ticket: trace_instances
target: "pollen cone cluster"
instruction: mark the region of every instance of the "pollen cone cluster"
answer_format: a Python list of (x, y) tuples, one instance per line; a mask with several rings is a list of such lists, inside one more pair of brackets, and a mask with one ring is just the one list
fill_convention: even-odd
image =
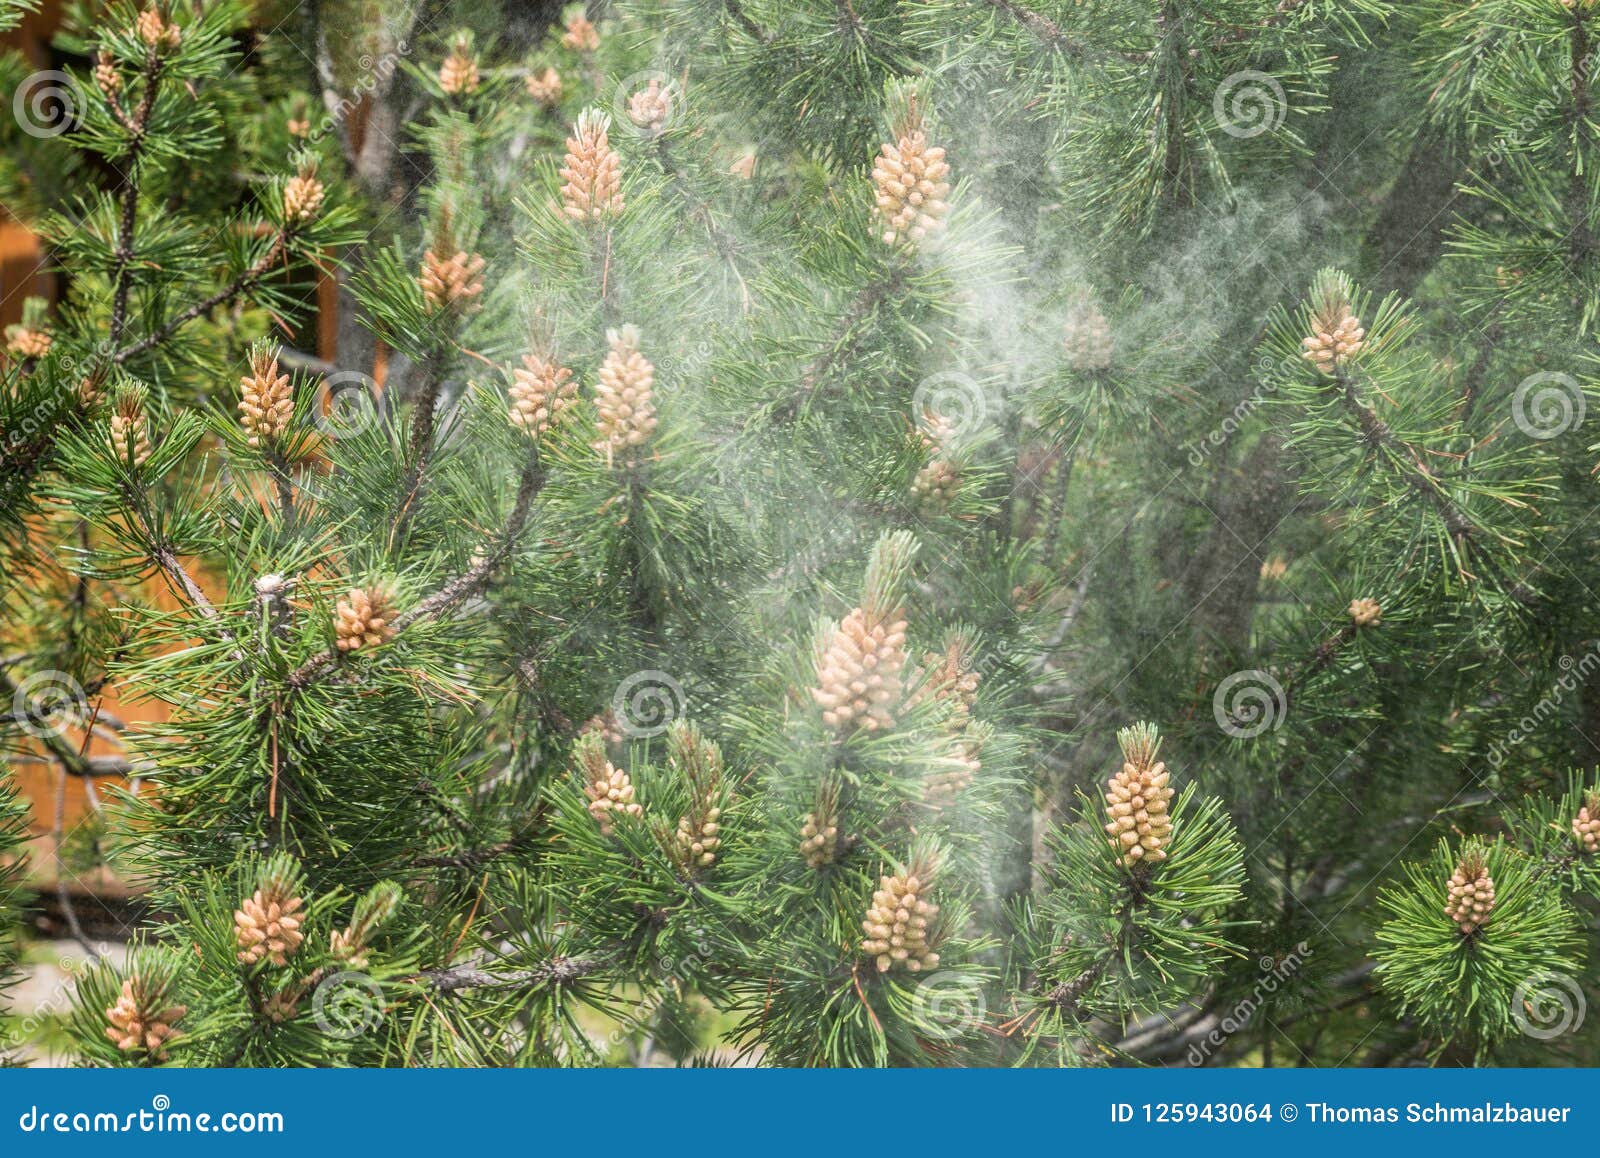
[(948, 459), (939, 458), (931, 461), (921, 468), (913, 480), (911, 489), (914, 497), (924, 506), (935, 511), (946, 511), (959, 490), (962, 476), (959, 467)]
[(351, 588), (345, 597), (337, 601), (335, 626), (336, 646), (339, 651), (348, 652), (376, 647), (388, 641), (394, 634), (393, 620), (395, 614), (390, 594), (384, 587), (374, 585), (366, 588)]
[(705, 867), (714, 864), (721, 841), (719, 834), (721, 809), (712, 806), (698, 816), (686, 815), (680, 818), (675, 837), (681, 856), (690, 866)]
[(914, 862), (910, 869), (902, 873), (882, 876), (861, 926), (866, 935), (860, 944), (861, 951), (874, 958), (879, 973), (898, 966), (913, 973), (937, 967), (940, 956), (932, 950), (929, 937), (930, 922), (937, 916), (938, 906), (926, 898), (933, 883), (936, 868), (929, 862)]
[(1333, 376), (1361, 351), (1365, 334), (1359, 320), (1354, 315), (1348, 302), (1341, 294), (1330, 292), (1324, 296), (1322, 303), (1313, 315), (1311, 333), (1302, 340), (1303, 357), (1313, 363), (1325, 375)]
[(530, 72), (525, 79), (525, 88), (528, 95), (538, 104), (547, 109), (554, 108), (560, 101), (563, 91), (563, 84), (560, 74), (552, 67), (547, 67), (537, 74)]
[(944, 229), (947, 206), (949, 168), (944, 149), (929, 145), (919, 117), (913, 109), (896, 141), (882, 145), (872, 171), (877, 213), (883, 228), (882, 239), (888, 245), (919, 244), (936, 237)]
[(283, 198), (284, 219), (289, 225), (300, 225), (313, 220), (321, 210), (325, 197), (325, 187), (315, 175), (315, 170), (308, 167), (300, 171), (285, 184)]
[(274, 1024), (280, 1024), (291, 1019), (296, 1015), (303, 992), (299, 986), (292, 986), (282, 991), (269, 995), (261, 1002), (261, 1013)]
[(1473, 933), (1486, 922), (1495, 902), (1495, 887), (1481, 853), (1472, 852), (1463, 857), (1447, 885), (1447, 901), (1443, 911), (1448, 918), (1456, 923), (1461, 933), (1465, 935)]
[(563, 181), (560, 191), (563, 210), (568, 217), (580, 223), (600, 222), (620, 214), (624, 206), (620, 185), (620, 159), (609, 143), (609, 119), (591, 108), (580, 115), (567, 142), (564, 163), (559, 173)]
[(946, 510), (959, 488), (962, 476), (961, 467), (946, 454), (955, 436), (954, 424), (945, 417), (929, 412), (925, 416), (917, 438), (930, 456), (929, 460), (920, 468), (911, 485), (912, 495), (925, 506), (935, 510)]
[(98, 54), (93, 76), (97, 86), (109, 96), (116, 96), (122, 88), (122, 82), (111, 57), (104, 53)]
[(826, 777), (819, 785), (815, 806), (804, 817), (800, 831), (799, 852), (809, 868), (818, 869), (837, 860), (849, 841), (841, 838), (838, 782)]
[(971, 670), (970, 644), (967, 639), (957, 633), (946, 640), (944, 652), (924, 652), (923, 659), (925, 671), (914, 698), (918, 703), (926, 697), (948, 705), (950, 712), (948, 723), (952, 731), (959, 731), (967, 725), (975, 701), (980, 678), (978, 671)]
[(119, 460), (141, 466), (147, 461), (152, 452), (147, 419), (143, 409), (142, 400), (137, 394), (129, 393), (119, 398), (115, 410), (110, 419), (109, 440), (111, 448)]
[(528, 354), (522, 358), (522, 367), (513, 371), (513, 381), (509, 391), (510, 400), (509, 417), (511, 422), (535, 438), (549, 431), (557, 418), (576, 398), (577, 386), (570, 370), (539, 354)]
[(673, 111), (673, 95), (669, 87), (664, 87), (658, 78), (651, 78), (643, 89), (630, 95), (627, 106), (627, 115), (634, 125), (648, 134), (658, 134), (665, 126)]
[(611, 764), (598, 737), (592, 736), (580, 741), (579, 755), (585, 778), (584, 792), (589, 801), (588, 810), (597, 823), (602, 834), (609, 836), (614, 832), (614, 819), (617, 815), (638, 816), (642, 814), (642, 806), (634, 800), (635, 790), (628, 773)]
[(837, 856), (839, 841), (839, 819), (836, 813), (821, 813), (813, 811), (806, 814), (800, 832), (801, 839), (799, 845), (800, 852), (808, 867), (816, 869), (833, 862)]
[(565, 21), (562, 44), (569, 49), (581, 53), (593, 53), (599, 48), (599, 36), (596, 26), (580, 11), (575, 10)]
[(1125, 761), (1121, 770), (1110, 778), (1105, 794), (1105, 804), (1109, 821), (1104, 827), (1124, 866), (1132, 867), (1144, 861), (1160, 862), (1166, 859), (1172, 826), (1168, 810), (1173, 794), (1168, 769), (1156, 757), (1159, 744), (1153, 729), (1142, 725), (1126, 731), (1121, 737)]
[(7, 327), (5, 334), (7, 351), (15, 357), (24, 359), (44, 357), (49, 351), (53, 343), (52, 335), (46, 330), (20, 324)]
[(681, 867), (691, 873), (715, 864), (722, 841), (723, 761), (720, 747), (708, 739), (690, 721), (678, 720), (670, 723), (667, 738), (669, 768), (689, 789), (691, 802), (688, 812), (679, 819), (673, 841), (675, 858)]
[(86, 410), (96, 407), (105, 396), (106, 372), (103, 365), (97, 365), (80, 379), (77, 388), (77, 396), (80, 403)]
[(605, 711), (591, 716), (580, 728), (580, 735), (598, 734), (607, 745), (620, 745), (625, 737), (614, 709), (608, 707)]
[(893, 726), (893, 711), (901, 696), (907, 622), (899, 608), (878, 615), (858, 606), (841, 622), (816, 660), (817, 685), (811, 695), (822, 708), (823, 722), (844, 732), (856, 727), (872, 730)]
[(484, 258), (455, 248), (447, 229), (443, 229), (433, 248), (425, 253), (418, 280), (427, 306), (436, 311), (448, 309), (464, 312), (474, 304), (484, 288), (479, 276), (485, 267)]
[(369, 961), (367, 948), (359, 930), (352, 928), (334, 930), (330, 936), (330, 955), (336, 960), (348, 965), (354, 969), (364, 969)]
[(453, 95), (475, 93), (480, 86), (481, 78), (477, 62), (465, 40), (458, 39), (442, 63), (438, 73), (438, 82), (445, 93)]
[(1080, 294), (1073, 301), (1067, 313), (1064, 328), (1065, 359), (1072, 369), (1088, 373), (1103, 371), (1111, 367), (1113, 352), (1113, 340), (1109, 320), (1086, 294)]
[(241, 378), (240, 424), (247, 433), (249, 445), (254, 447), (281, 437), (288, 429), (293, 409), (293, 399), (289, 375), (279, 373), (277, 348), (261, 344), (251, 352), (251, 374)]
[(105, 1010), (107, 1025), (105, 1035), (123, 1052), (143, 1051), (156, 1061), (166, 1060), (166, 1044), (179, 1033), (173, 1026), (188, 1012), (184, 1005), (168, 1005), (165, 985), (149, 985), (137, 974), (123, 982), (119, 996), (114, 1005)]
[(630, 325), (608, 332), (609, 350), (600, 367), (596, 389), (597, 427), (600, 437), (594, 448), (612, 457), (621, 457), (644, 443), (656, 429), (657, 421), (653, 400), (654, 366), (638, 350), (640, 335), (637, 328)]
[(239, 949), (236, 957), (242, 964), (253, 965), (264, 959), (281, 968), (305, 940), (300, 930), (303, 918), (304, 899), (294, 894), (293, 885), (286, 879), (274, 878), (266, 882), (234, 912), (235, 936)]
[(950, 804), (975, 781), (976, 775), (981, 769), (981, 762), (978, 757), (979, 745), (976, 740), (963, 737), (954, 742), (949, 758), (952, 765), (931, 774), (924, 780), (923, 797), (925, 803), (935, 808), (941, 808)]
[(1372, 627), (1380, 625), (1382, 620), (1382, 608), (1376, 600), (1369, 598), (1356, 598), (1349, 604), (1348, 612), (1354, 626), (1361, 628)]
[(168, 22), (157, 7), (153, 3), (142, 11), (136, 21), (135, 30), (140, 39), (147, 47), (158, 50), (176, 48), (181, 40), (181, 31), (176, 24)]
[(1600, 850), (1600, 792), (1592, 791), (1586, 795), (1583, 803), (1572, 822), (1572, 831), (1574, 838), (1586, 854), (1592, 854)]

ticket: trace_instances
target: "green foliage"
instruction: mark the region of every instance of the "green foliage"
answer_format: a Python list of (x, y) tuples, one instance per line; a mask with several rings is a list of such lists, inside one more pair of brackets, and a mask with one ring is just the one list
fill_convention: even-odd
[[(60, 299), (29, 305), (0, 368), (0, 663), (7, 753), (72, 777), (135, 774), (95, 796), (108, 866), (144, 888), (156, 912), (126, 964), (84, 978), (71, 1031), (89, 1065), (1097, 1064), (1119, 1062), (1309, 1063), (1526, 1060), (1519, 1012), (1585, 959), (1597, 874), (1573, 826), (1589, 797), (1595, 744), (1592, 456), (1581, 428), (1592, 372), (1594, 145), (1587, 57), (1600, 15), (1531, 0), (1396, 9), (1368, 2), (628, 2), (589, 30), (575, 5), (550, 27), (486, 0), (429, 25), (415, 5), (330, 2), (289, 22), (242, 5), (72, 7), (58, 42), (80, 104), (69, 132), (5, 128), (0, 193), (44, 238)], [(1498, 892), (1491, 919), (1469, 936), (1442, 914), (1461, 839), (1483, 852)], [(1182, 759), (1176, 793), (1101, 803), (1128, 768), (1159, 778), (1156, 729)], [(152, 703), (160, 723), (100, 728), (114, 755), (89, 757), (75, 737), (107, 701)], [(250, 931), (274, 903), (296, 935), (257, 960)], [(62, 703), (22, 691), (36, 673), (77, 682)], [(313, 326), (312, 302), (333, 297), (338, 334)], [(1429, 863), (1390, 868), (1454, 830)], [(5, 57), (0, 82), (21, 87), (30, 66)]]
[[(1545, 865), (1497, 841), (1484, 847), (1472, 842), (1458, 853), (1442, 840), (1430, 860), (1406, 865), (1401, 883), (1381, 893), (1379, 901), (1389, 921), (1377, 930), (1379, 974), (1386, 987), (1392, 988), (1402, 1008), (1440, 1035), (1440, 1050), (1462, 1035), (1480, 1052), (1514, 1032), (1531, 984), (1553, 975), (1571, 980), (1578, 974), (1581, 962), (1575, 915), (1563, 902), (1559, 885)], [(1445, 914), (1449, 877), (1477, 851), (1496, 888), (1493, 908), (1485, 922), (1468, 933)]]
[[(22, 884), (26, 865), (21, 847), (26, 831), (27, 812), (25, 802), (19, 798), (9, 780), (0, 780), (0, 996), (16, 981), (16, 969), (19, 953), (19, 913), (26, 894)], [(9, 1026), (0, 1025), (0, 1064), (6, 1064), (14, 1042), (8, 1038)]]

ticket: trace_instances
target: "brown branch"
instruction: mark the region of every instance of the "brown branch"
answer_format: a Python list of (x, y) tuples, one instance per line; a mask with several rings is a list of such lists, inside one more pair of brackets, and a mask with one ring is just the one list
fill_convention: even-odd
[(495, 860), (530, 847), (539, 838), (541, 825), (548, 814), (548, 805), (541, 801), (523, 828), (508, 838), (491, 845), (450, 854), (429, 855), (416, 858), (412, 863), (418, 867), (432, 867), (477, 869)]
[(751, 36), (762, 44), (770, 44), (773, 39), (773, 35), (760, 27), (746, 12), (739, 0), (724, 0), (724, 6), (729, 15)]
[(163, 342), (185, 324), (207, 313), (217, 306), (229, 302), (256, 284), (281, 258), (292, 235), (292, 230), (284, 227), (276, 233), (272, 245), (265, 255), (226, 286), (184, 310), (147, 336), (111, 355), (110, 361), (116, 365)]
[(1049, 49), (1080, 59), (1087, 55), (1086, 47), (1066, 35), (1056, 23), (1040, 13), (1013, 0), (984, 0), (991, 6), (1031, 33)]
[(802, 373), (800, 389), (773, 410), (773, 417), (780, 422), (792, 419), (805, 399), (816, 392), (818, 387), (838, 366), (854, 357), (863, 344), (865, 335), (854, 332), (884, 300), (899, 289), (904, 281), (908, 268), (902, 263), (898, 263), (887, 277), (869, 283), (860, 290), (837, 328), (837, 337), (833, 345), (813, 359)]
[(1449, 532), (1454, 536), (1465, 539), (1475, 533), (1475, 525), (1449, 496), (1422, 458), (1418, 450), (1393, 433), (1392, 429), (1360, 397), (1353, 381), (1342, 372), (1334, 379), (1341, 404), (1352, 417), (1369, 442), (1388, 451), (1402, 467), (1402, 475), (1410, 486), (1441, 515)]
[(562, 957), (535, 968), (498, 973), (474, 966), (455, 966), (424, 971), (417, 978), (435, 992), (448, 993), (466, 989), (506, 989), (569, 985), (600, 970), (603, 964), (597, 960)]
[[(534, 499), (542, 487), (545, 475), (538, 453), (534, 450), (523, 470), (516, 498), (505, 528), (490, 550), (482, 552), (470, 567), (423, 600), (396, 617), (392, 624), (396, 636), (417, 622), (437, 618), (462, 601), (486, 588), (493, 572), (512, 551), (526, 523)], [(290, 673), (287, 682), (291, 690), (300, 690), (310, 685), (335, 667), (339, 653), (331, 648), (311, 657)]]
[(132, 137), (124, 164), (125, 169), (117, 236), (117, 247), (114, 254), (113, 301), (109, 329), (109, 339), (113, 347), (119, 342), (126, 324), (128, 300), (131, 290), (134, 255), (134, 238), (139, 190), (136, 172), (143, 150), (146, 130), (159, 86), (162, 67), (161, 57), (152, 47), (148, 50), (144, 74), (144, 86), (140, 102), (130, 122), (124, 122)]
[(395, 531), (396, 538), (403, 536), (413, 517), (431, 454), (440, 393), (443, 386), (444, 354), (436, 351), (423, 365), (423, 387), (413, 415), (407, 454), (408, 467), (401, 485)]

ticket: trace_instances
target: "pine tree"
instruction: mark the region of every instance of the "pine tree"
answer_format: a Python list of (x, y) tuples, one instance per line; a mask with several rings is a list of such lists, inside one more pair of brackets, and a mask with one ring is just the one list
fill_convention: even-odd
[[(1591, 443), (1584, 430), (1593, 319), (1592, 9), (1584, 4), (1143, 3), (644, 1), (556, 13), (535, 35), (489, 4), (430, 26), (406, 6), (322, 5), (309, 41), (234, 1), (76, 7), (59, 37), (70, 65), (70, 122), (10, 126), (0, 187), (44, 240), (65, 294), (30, 302), (6, 335), (0, 407), (0, 679), (8, 753), (100, 790), (97, 852), (153, 902), (127, 959), (79, 979), (72, 1042), (91, 1065), (1098, 1064), (1593, 1060), (1577, 1018), (1600, 844)], [(327, 278), (340, 302), (333, 362), (309, 356), (312, 293)], [(158, 704), (163, 723), (118, 727), (109, 697)]]
[[(22, 840), (26, 832), (26, 806), (8, 786), (0, 783), (0, 917), (5, 923), (0, 929), (0, 997), (15, 981), (21, 930), (17, 927), (16, 916), (23, 900), (22, 885), (26, 865), (21, 855)], [(12, 1051), (17, 1043), (11, 1027), (0, 1022), (0, 1065), (13, 1064)]]

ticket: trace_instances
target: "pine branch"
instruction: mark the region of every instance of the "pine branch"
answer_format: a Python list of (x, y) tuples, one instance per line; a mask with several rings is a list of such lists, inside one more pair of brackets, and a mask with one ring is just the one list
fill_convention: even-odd
[(1574, 266), (1580, 268), (1590, 260), (1597, 247), (1597, 239), (1590, 223), (1588, 182), (1593, 178), (1586, 165), (1593, 162), (1593, 129), (1590, 90), (1592, 67), (1591, 46), (1587, 22), (1589, 18), (1584, 5), (1574, 3), (1569, 10), (1571, 21), (1569, 88), (1570, 104), (1567, 115), (1568, 132), (1574, 137), (1574, 161), (1569, 180), (1566, 209), (1572, 224), (1568, 238), (1569, 257)]
[(135, 530), (143, 541), (147, 555), (163, 573), (175, 590), (181, 592), (190, 604), (209, 622), (217, 626), (223, 638), (232, 643), (234, 636), (221, 622), (221, 616), (204, 591), (183, 565), (171, 545), (155, 530), (153, 522), (145, 508), (142, 494), (128, 490), (125, 494), (125, 508), (131, 516)]
[(1352, 378), (1342, 367), (1333, 380), (1333, 386), (1344, 409), (1353, 418), (1368, 442), (1385, 450), (1399, 467), (1401, 476), (1408, 485), (1439, 513), (1450, 533), (1463, 540), (1475, 533), (1475, 525), (1448, 495), (1417, 449), (1394, 434), (1392, 430), (1361, 397)]
[(663, 172), (669, 179), (674, 190), (688, 207), (691, 216), (702, 223), (718, 254), (731, 270), (739, 283), (742, 298), (747, 309), (750, 301), (748, 288), (738, 266), (738, 245), (716, 221), (707, 202), (698, 196), (690, 186), (681, 168), (673, 157), (665, 137), (659, 137), (656, 143), (655, 156)]
[(109, 328), (109, 341), (114, 348), (120, 341), (126, 322), (134, 256), (134, 235), (140, 187), (136, 171), (143, 151), (146, 129), (154, 104), (162, 72), (162, 59), (154, 47), (148, 49), (144, 75), (144, 88), (139, 106), (130, 121), (123, 122), (132, 135), (126, 160), (113, 273), (113, 302)]
[[(524, 467), (514, 505), (505, 527), (490, 549), (481, 553), (473, 565), (423, 600), (396, 617), (392, 625), (396, 636), (415, 623), (440, 617), (458, 604), (486, 587), (494, 571), (513, 550), (525, 526), (533, 501), (543, 486), (545, 473), (536, 448)], [(335, 668), (340, 653), (331, 648), (308, 659), (288, 675), (287, 684), (291, 690), (304, 689)]]
[(1076, 60), (1085, 59), (1088, 54), (1087, 47), (1067, 36), (1056, 23), (1040, 13), (1014, 0), (982, 0), (1031, 33), (1048, 49), (1062, 53)]
[(432, 450), (439, 398), (443, 383), (446, 355), (438, 350), (426, 359), (422, 368), (423, 386), (413, 414), (407, 453), (408, 467), (401, 486), (395, 530), (395, 538), (403, 538), (414, 516)]
[(562, 957), (538, 967), (505, 973), (497, 973), (474, 966), (455, 966), (424, 971), (418, 978), (436, 992), (449, 993), (465, 989), (535, 989), (544, 987), (569, 985), (604, 968), (599, 960)]
[(179, 313), (149, 335), (130, 345), (117, 350), (109, 359), (113, 364), (120, 365), (133, 356), (144, 352), (164, 342), (184, 325), (208, 313), (217, 306), (228, 303), (255, 286), (261, 279), (282, 257), (293, 234), (292, 228), (284, 227), (277, 231), (267, 253), (250, 267), (238, 275), (227, 285)]
[(774, 38), (771, 33), (760, 27), (748, 14), (739, 0), (724, 0), (725, 9), (734, 20), (754, 39), (763, 44), (770, 44)]

